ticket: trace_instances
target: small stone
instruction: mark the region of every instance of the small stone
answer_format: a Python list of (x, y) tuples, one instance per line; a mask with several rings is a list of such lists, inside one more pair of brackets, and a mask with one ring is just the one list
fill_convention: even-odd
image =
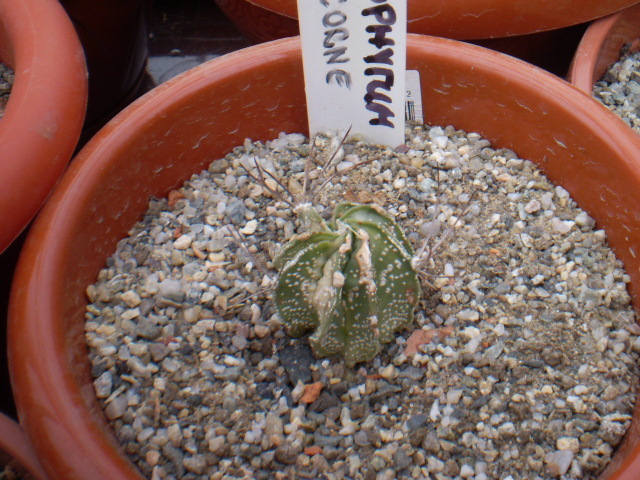
[(410, 456), (406, 452), (404, 449), (400, 448), (393, 457), (393, 464), (396, 470), (402, 470), (408, 467), (412, 464), (412, 460)]
[(386, 467), (387, 463), (383, 458), (377, 455), (374, 455), (370, 462), (371, 467), (376, 471), (380, 471), (384, 469)]
[(415, 382), (419, 381), (424, 377), (425, 373), (424, 367), (422, 368), (411, 366), (406, 367), (406, 368), (399, 370), (398, 374), (398, 378), (407, 378)]
[(110, 371), (106, 371), (96, 379), (94, 381), (94, 386), (97, 398), (107, 398), (111, 393), (112, 388), (113, 384), (113, 376)]
[(395, 379), (398, 374), (396, 367), (392, 364), (389, 364), (381, 370), (380, 374), (382, 378), (389, 381)]
[(128, 309), (124, 311), (121, 315), (121, 319), (124, 320), (131, 320), (139, 316), (140, 312), (139, 308), (131, 308), (133, 309)]
[(181, 284), (179, 280), (168, 278), (159, 283), (158, 293), (163, 297), (176, 302), (182, 302), (184, 298), (185, 294), (181, 289)]
[(141, 304), (142, 301), (139, 295), (133, 290), (129, 290), (122, 293), (121, 298), (129, 308), (134, 308)]
[[(460, 469), (455, 459), (450, 459), (446, 461), (442, 470), (442, 473), (447, 476), (453, 478), (459, 475)], [(507, 478), (504, 479), (507, 480)]]
[(478, 312), (472, 309), (464, 309), (457, 314), (458, 319), (461, 321), (470, 321), (475, 322), (479, 320), (480, 316)]
[(279, 462), (283, 463), (287, 465), (291, 465), (295, 463), (298, 455), (302, 450), (301, 446), (288, 443), (284, 443), (275, 450), (275, 459)]
[(161, 327), (155, 324), (150, 320), (146, 318), (140, 318), (137, 323), (135, 329), (135, 333), (140, 337), (149, 340), (155, 340), (161, 335), (162, 331)]
[(484, 162), (482, 158), (475, 156), (470, 159), (469, 164), (469, 168), (473, 171), (479, 171), (483, 169), (484, 167)]
[(429, 456), (427, 459), (427, 465), (430, 473), (439, 473), (443, 471), (445, 464), (443, 461), (434, 456)]
[(370, 445), (371, 443), (368, 436), (366, 431), (360, 430), (354, 434), (354, 443), (359, 446), (362, 447), (366, 447)]
[(556, 443), (556, 448), (559, 450), (568, 450), (574, 453), (578, 452), (580, 448), (580, 443), (578, 439), (573, 437), (559, 437)]
[(440, 450), (440, 443), (437, 436), (434, 432), (428, 432), (425, 436), (422, 442), (422, 447), (426, 452), (434, 454), (438, 453)]
[(151, 355), (152, 360), (155, 362), (160, 362), (168, 355), (170, 351), (168, 347), (162, 343), (150, 343), (148, 346), (148, 350)]
[(231, 340), (232, 345), (239, 350), (243, 350), (247, 347), (248, 343), (247, 339), (243, 336), (239, 335), (234, 335)]
[(594, 223), (593, 219), (585, 212), (584, 211), (577, 214), (574, 218), (575, 223), (580, 227), (592, 226)]
[(186, 235), (181, 235), (181, 236), (177, 238), (174, 242), (174, 248), (178, 250), (185, 250), (190, 247), (192, 242), (192, 238), (190, 236)]
[(604, 419), (602, 422), (598, 431), (598, 436), (603, 440), (609, 444), (615, 447), (620, 441), (625, 433), (626, 429), (622, 423), (617, 422)]
[(266, 414), (265, 434), (270, 435), (282, 435), (284, 431), (284, 426), (282, 418), (270, 412)]
[(565, 474), (568, 470), (575, 455), (569, 450), (556, 450), (556, 451), (548, 453), (545, 458), (547, 465), (548, 472), (552, 477), (557, 477)]
[(167, 432), (169, 440), (172, 444), (176, 447), (180, 446), (181, 441), (182, 443), (183, 437), (182, 432), (179, 424), (173, 424), (167, 427)]
[(223, 455), (227, 448), (227, 441), (224, 435), (220, 435), (210, 439), (208, 443), (208, 449), (213, 453), (219, 455)]
[(313, 382), (315, 383), (305, 385), (303, 394), (301, 398), (299, 402), (309, 404), (315, 402), (318, 398), (322, 390), (323, 386), (322, 382)]
[(557, 233), (562, 234), (566, 234), (570, 231), (574, 223), (575, 222), (569, 221), (563, 221), (556, 217), (553, 217), (550, 222), (552, 229)]
[(158, 462), (161, 456), (160, 452), (156, 450), (149, 450), (145, 456), (145, 460), (147, 464), (151, 467), (154, 467)]
[(258, 224), (257, 220), (254, 219), (247, 222), (247, 224), (240, 230), (242, 234), (247, 235), (252, 235), (257, 230)]
[(181, 363), (172, 358), (168, 357), (167, 357), (165, 358), (164, 358), (161, 364), (162, 368), (166, 371), (170, 373), (176, 372), (180, 367)]
[(474, 468), (469, 465), (465, 464), (463, 464), (460, 468), (460, 470), (459, 475), (463, 478), (469, 478), (474, 476), (475, 474)]
[(534, 213), (540, 210), (541, 206), (541, 203), (536, 199), (534, 199), (530, 201), (524, 206), (524, 211), (529, 214)]
[(280, 362), (288, 375), (291, 384), (296, 385), (299, 381), (305, 384), (311, 382), (311, 366), (314, 361), (313, 353), (311, 349), (308, 345), (301, 342), (296, 342), (279, 351)]
[(261, 339), (266, 337), (270, 333), (270, 329), (268, 326), (264, 325), (255, 325), (254, 328), (254, 332), (256, 336), (257, 337)]
[(322, 448), (318, 446), (314, 445), (311, 446), (307, 447), (306, 447), (303, 452), (306, 455), (313, 457), (314, 455), (318, 455), (322, 454)]
[(238, 225), (242, 223), (244, 219), (246, 211), (246, 207), (243, 201), (239, 199), (232, 199), (226, 206), (224, 213), (225, 215), (233, 224)]
[(426, 414), (413, 414), (407, 421), (407, 428), (411, 431), (415, 430), (421, 427), (426, 424), (429, 418)]
[(106, 406), (104, 410), (106, 415), (109, 420), (114, 420), (120, 418), (125, 414), (127, 407), (127, 402), (126, 398), (122, 395), (118, 395)]
[(455, 405), (459, 403), (461, 396), (462, 398), (463, 391), (458, 389), (448, 390), (446, 397), (447, 397), (447, 403)]
[(198, 475), (202, 475), (205, 471), (207, 464), (206, 457), (203, 455), (195, 455), (191, 457), (185, 457), (183, 460), (183, 464), (186, 470), (190, 472), (194, 473)]

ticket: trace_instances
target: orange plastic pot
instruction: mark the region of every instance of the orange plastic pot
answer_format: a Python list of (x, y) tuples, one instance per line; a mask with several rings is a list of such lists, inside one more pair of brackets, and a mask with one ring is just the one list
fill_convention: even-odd
[[(551, 30), (578, 24), (608, 15), (637, 3), (639, 0), (428, 0), (408, 0), (408, 32), (458, 39), (479, 39), (522, 35)], [(297, 34), (297, 0), (215, 0), (219, 7), (239, 28), (247, 37), (255, 41), (265, 41)], [(328, 2), (337, 6), (338, 2)]]
[[(14, 279), (9, 312), (9, 362), (19, 416), (50, 478), (67, 480), (140, 479), (140, 473), (124, 455), (106, 421), (94, 393), (84, 337), (85, 287), (93, 281), (118, 242), (146, 209), (150, 195), (163, 196), (248, 137), (258, 141), (276, 138), (279, 132), (306, 132), (307, 126), (300, 43), (298, 38), (290, 38), (248, 48), (213, 60), (157, 87), (122, 111), (83, 147), (29, 232)], [(631, 276), (631, 293), (637, 303), (640, 293), (640, 136), (633, 135), (613, 114), (563, 80), (528, 64), (489, 50), (451, 40), (411, 35), (408, 40), (408, 68), (419, 70), (428, 124), (451, 125), (481, 134), (499, 147), (508, 147), (542, 167), (551, 179), (565, 187), (608, 233), (609, 239)], [(636, 411), (632, 428), (604, 479), (632, 480), (640, 467), (640, 410)]]
[(640, 45), (640, 3), (629, 8), (592, 23), (586, 31), (578, 46), (569, 71), (568, 80), (580, 89), (591, 95), (594, 85), (606, 72), (607, 68), (619, 60), (621, 48), (626, 44), (630, 42), (632, 50), (637, 50)]
[(5, 415), (0, 412), (0, 471), (3, 466), (10, 465), (16, 473), (22, 475), (18, 478), (37, 480), (45, 480), (46, 478), (43, 470), (38, 461), (33, 451), (26, 435), (17, 423)]
[(0, 254), (12, 242), (38, 211), (65, 168), (75, 149), (83, 124), (87, 99), (87, 76), (82, 48), (70, 21), (57, 0), (0, 0), (0, 60), (15, 70), (15, 82), (3, 117), (0, 121)]

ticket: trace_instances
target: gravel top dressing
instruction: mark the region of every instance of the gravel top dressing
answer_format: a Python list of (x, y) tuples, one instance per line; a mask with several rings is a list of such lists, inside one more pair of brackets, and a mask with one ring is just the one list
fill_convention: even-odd
[[(134, 226), (88, 291), (86, 331), (97, 395), (122, 447), (143, 474), (152, 479), (482, 479), (594, 478), (609, 461), (631, 420), (638, 373), (639, 331), (625, 286), (629, 279), (606, 244), (605, 234), (562, 188), (551, 185), (532, 163), (520, 159), (510, 150), (495, 150), (481, 136), (447, 127), (407, 126), (407, 144), (395, 150), (328, 137), (315, 137), (313, 149), (302, 135), (290, 133), (265, 144), (248, 141), (170, 194), (167, 199), (152, 199), (142, 221)], [(372, 360), (348, 368), (340, 357), (315, 359), (307, 339), (288, 337), (271, 300), (276, 274), (271, 263), (280, 246), (299, 230), (293, 209), (252, 177), (261, 177), (271, 189), (280, 190), (271, 174), (297, 196), (304, 188), (306, 162), (312, 162), (310, 189), (318, 211), (328, 219), (337, 203), (345, 200), (379, 204), (394, 217), (418, 253), (427, 238), (431, 247), (446, 236), (421, 273), (422, 295), (413, 323)], [(319, 168), (340, 147), (331, 167)]]
[(637, 132), (640, 133), (640, 51), (629, 52), (629, 44), (622, 49), (620, 60), (611, 66), (600, 80), (594, 85), (593, 96), (615, 113)]
[(2, 63), (0, 63), (0, 120), (4, 113), (4, 111), (9, 100), (9, 97), (14, 80), (14, 74), (12, 70), (8, 67)]

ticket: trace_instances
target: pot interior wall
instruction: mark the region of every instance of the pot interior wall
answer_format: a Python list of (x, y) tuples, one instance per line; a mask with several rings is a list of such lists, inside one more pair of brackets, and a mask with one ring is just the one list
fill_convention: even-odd
[(591, 24), (577, 48), (569, 73), (569, 81), (582, 90), (591, 94), (594, 85), (604, 74), (611, 65), (619, 60), (622, 47), (627, 43), (631, 43), (631, 49), (635, 51), (640, 47), (640, 4), (638, 4), (605, 18), (599, 20)]
[[(20, 280), (29, 279), (14, 294), (12, 314), (16, 319), (13, 329), (29, 328), (34, 336), (53, 336), (49, 343), (67, 355), (58, 365), (55, 359), (47, 366), (53, 377), (62, 379), (72, 393), (56, 392), (42, 402), (43, 414), (21, 411), (40, 454), (51, 442), (36, 425), (51, 414), (58, 425), (48, 425), (66, 440), (79, 449), (96, 447), (91, 438), (68, 439), (66, 421), (82, 428), (77, 418), (60, 418), (61, 401), (75, 402), (94, 416), (88, 429), (96, 435), (107, 428), (93, 393), (84, 341), (85, 290), (126, 232), (143, 213), (150, 195), (162, 196), (248, 138), (266, 140), (276, 137), (279, 131), (306, 132), (306, 115), (298, 39), (290, 39), (236, 53), (202, 66), (152, 91), (109, 124), (82, 151), (30, 235), (22, 260)], [(640, 293), (640, 188), (639, 139), (623, 137), (613, 114), (594, 105), (590, 99), (552, 76), (503, 56), (497, 64), (495, 53), (441, 39), (420, 40), (411, 36), (408, 51), (408, 68), (420, 70), (423, 96), (428, 124), (451, 125), (481, 134), (500, 147), (508, 147), (541, 166), (552, 180), (564, 186), (609, 234), (610, 241), (632, 277), (631, 291), (635, 300)], [(29, 396), (35, 385), (47, 392), (49, 378), (32, 373), (27, 366), (20, 366), (16, 350), (12, 352), (12, 372), (20, 374), (17, 391), (19, 407), (35, 400)], [(133, 478), (127, 460), (94, 449), (92, 464), (75, 478), (103, 478), (109, 460), (120, 462), (119, 474)], [(49, 471), (64, 471), (66, 459), (46, 458)], [(638, 441), (637, 434), (623, 453), (628, 454)], [(29, 306), (30, 295), (39, 300)]]
[(0, 62), (12, 67), (14, 62), (13, 57), (13, 52), (8, 38), (7, 26), (3, 23), (0, 17)]

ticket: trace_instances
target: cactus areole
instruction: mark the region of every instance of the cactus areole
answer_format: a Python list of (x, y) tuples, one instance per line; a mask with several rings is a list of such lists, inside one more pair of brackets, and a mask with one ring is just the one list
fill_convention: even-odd
[(321, 357), (342, 353), (348, 366), (371, 359), (380, 352), (383, 345), (393, 339), (395, 333), (410, 324), (420, 296), (420, 284), (418, 276), (412, 265), (413, 249), (398, 225), (383, 209), (375, 205), (345, 203), (336, 206), (331, 223), (324, 221), (310, 204), (298, 206), (298, 212), (306, 231), (293, 237), (283, 247), (274, 264), (279, 271), (274, 300), (279, 314), (291, 336), (298, 337), (311, 330), (310, 343), (315, 353)]

